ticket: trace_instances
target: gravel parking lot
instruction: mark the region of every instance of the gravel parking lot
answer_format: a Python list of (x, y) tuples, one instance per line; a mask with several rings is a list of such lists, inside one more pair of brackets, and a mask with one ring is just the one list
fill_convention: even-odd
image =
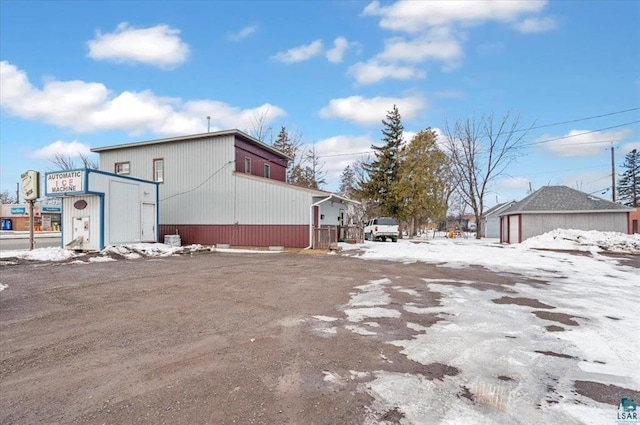
[[(478, 267), (456, 269), (416, 263), (408, 267), (399, 262), (363, 261), (345, 256), (290, 252), (275, 254), (203, 253), (170, 257), (84, 264), (28, 263), (2, 267), (2, 282), (9, 287), (0, 293), (0, 325), (2, 354), (0, 361), (0, 424), (58, 423), (63, 424), (332, 424), (401, 423), (404, 414), (397, 409), (378, 405), (365, 387), (375, 372), (411, 373), (429, 381), (440, 381), (459, 372), (447, 364), (421, 364), (400, 353), (401, 348), (386, 342), (405, 339), (418, 332), (406, 323), (427, 328), (440, 320), (438, 316), (420, 311), (439, 304), (439, 294), (428, 290), (422, 279), (483, 282), (477, 285), (510, 295), (510, 286), (527, 278), (503, 273), (497, 274)], [(393, 279), (389, 306), (399, 308), (410, 300), (414, 310), (403, 311), (402, 318), (378, 317), (375, 325), (381, 329), (372, 337), (362, 328), (331, 327), (361, 286), (383, 278)], [(459, 388), (450, 397), (474, 398), (467, 388)], [(366, 305), (367, 292), (354, 298)]]

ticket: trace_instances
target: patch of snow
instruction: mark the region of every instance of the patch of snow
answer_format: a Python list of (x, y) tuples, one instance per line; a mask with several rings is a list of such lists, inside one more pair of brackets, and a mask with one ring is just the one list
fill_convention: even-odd
[(315, 315), (317, 316), (311, 316), (314, 318), (321, 321), (326, 322), (330, 322), (337, 321), (338, 319), (338, 318), (327, 316), (319, 315)]
[(365, 336), (377, 335), (377, 333), (375, 332), (370, 331), (363, 327), (355, 325), (346, 325), (345, 328), (350, 331), (357, 334)]
[(340, 375), (334, 372), (328, 371), (323, 371), (324, 379), (322, 379), (326, 382), (336, 383), (340, 382), (341, 378)]
[(84, 254), (77, 254), (73, 251), (68, 250), (58, 247), (50, 247), (48, 248), (39, 248), (32, 250), (13, 250), (0, 252), (0, 258), (15, 258), (36, 261), (64, 261)]
[(573, 250), (596, 252), (607, 251), (621, 253), (640, 253), (640, 234), (628, 235), (616, 232), (587, 231), (570, 229), (557, 229), (547, 233), (527, 239), (520, 244), (524, 247), (542, 249)]
[(108, 257), (92, 257), (87, 260), (91, 263), (96, 263), (107, 262), (116, 261), (115, 259)]
[(368, 318), (395, 318), (400, 317), (401, 313), (399, 311), (392, 309), (377, 307), (373, 307), (369, 308), (361, 308), (349, 309), (345, 310), (348, 320), (352, 322), (359, 322)]
[(8, 285), (4, 284), (1, 284), (0, 282), (0, 291), (2, 291), (6, 289), (7, 287), (8, 289)]
[(384, 286), (392, 282), (387, 278), (371, 281), (370, 284), (362, 285), (356, 287), (360, 292), (353, 295), (348, 304), (353, 307), (371, 307), (390, 304), (391, 300), (390, 295), (385, 292)]

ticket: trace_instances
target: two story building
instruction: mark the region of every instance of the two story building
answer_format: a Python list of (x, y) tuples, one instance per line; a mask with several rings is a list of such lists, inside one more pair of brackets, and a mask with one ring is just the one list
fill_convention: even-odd
[(99, 153), (100, 170), (159, 182), (159, 207), (160, 241), (166, 235), (179, 234), (184, 244), (252, 246), (321, 247), (336, 241), (340, 226), (344, 225), (347, 208), (355, 202), (333, 193), (294, 186), (286, 182), (286, 171), (289, 158), (281, 152), (238, 130), (228, 130), (95, 148), (91, 151)]

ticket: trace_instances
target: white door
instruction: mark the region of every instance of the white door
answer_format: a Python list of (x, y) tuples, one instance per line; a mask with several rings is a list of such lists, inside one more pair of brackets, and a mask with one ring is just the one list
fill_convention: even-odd
[(156, 242), (156, 208), (155, 204), (143, 203), (142, 205), (142, 209), (141, 242)]
[(519, 237), (519, 216), (509, 216), (509, 243), (518, 243), (520, 242)]

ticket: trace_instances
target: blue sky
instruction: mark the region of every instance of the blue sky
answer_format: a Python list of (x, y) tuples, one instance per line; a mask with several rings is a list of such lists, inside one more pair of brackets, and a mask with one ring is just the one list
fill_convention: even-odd
[(54, 169), (48, 158), (56, 152), (72, 155), (100, 146), (204, 132), (210, 115), (212, 130), (235, 128), (250, 131), (252, 118), (264, 116), (275, 137), (281, 125), (299, 134), (310, 147), (314, 143), (328, 177), (325, 189), (336, 190), (341, 170), (380, 142), (381, 119), (397, 103), (408, 137), (425, 127), (441, 128), (460, 119), (492, 113), (500, 117), (509, 110), (521, 115), (523, 123), (536, 126), (581, 120), (532, 130), (527, 136), (528, 148), (492, 186), (487, 204), (525, 197), (529, 184), (535, 189), (547, 184), (564, 184), (610, 199), (611, 176), (610, 145), (614, 146), (617, 173), (626, 153), (640, 144), (640, 1), (456, 1), (444, 2), (396, 1), (182, 1), (178, 2), (20, 1), (1, 0), (0, 5), (0, 190), (14, 192), (21, 172), (32, 168), (44, 172)]

